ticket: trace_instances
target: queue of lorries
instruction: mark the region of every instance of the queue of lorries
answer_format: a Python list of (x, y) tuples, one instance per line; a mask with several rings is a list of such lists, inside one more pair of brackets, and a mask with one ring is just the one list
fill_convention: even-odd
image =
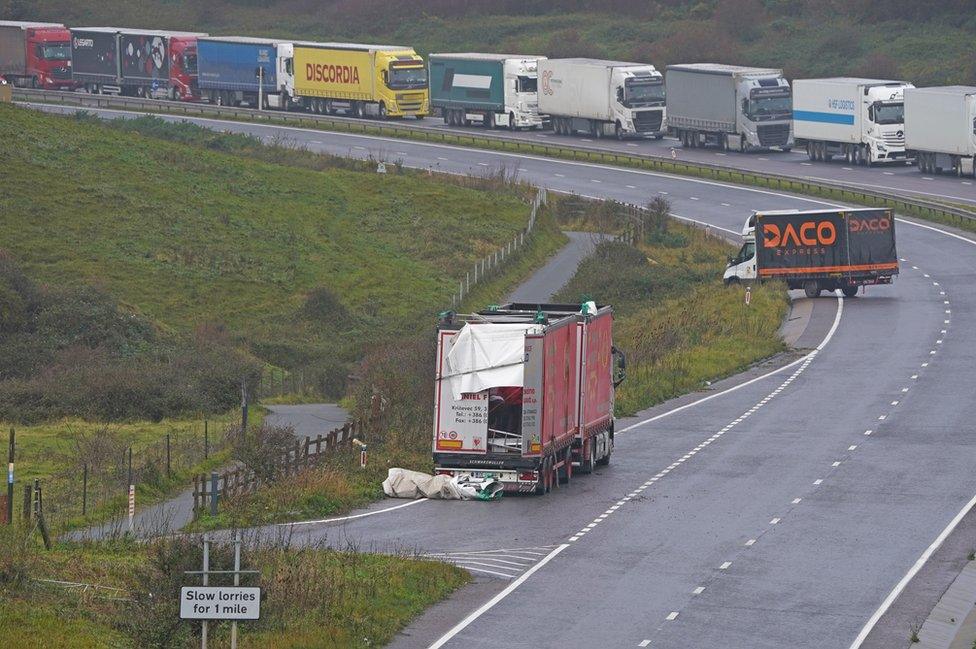
[(548, 127), (563, 135), (580, 133), (595, 137), (677, 137), (685, 147), (711, 147), (735, 151), (804, 149), (815, 162), (841, 158), (851, 164), (915, 161), (923, 173), (948, 172), (976, 177), (976, 86), (917, 88), (906, 81), (852, 78), (797, 79), (790, 83), (781, 70), (706, 63), (669, 65), (664, 76), (654, 65), (580, 58), (550, 59), (540, 56), (469, 53), (431, 54), (426, 62), (412, 47), (209, 35), (200, 33), (118, 28), (71, 28), (55, 23), (0, 21), (0, 77), (13, 85), (251, 107), (380, 118), (441, 116), (448, 125), (519, 129)]

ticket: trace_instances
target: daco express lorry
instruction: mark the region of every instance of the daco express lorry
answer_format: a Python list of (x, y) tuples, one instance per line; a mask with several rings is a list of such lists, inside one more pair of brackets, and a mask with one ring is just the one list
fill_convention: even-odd
[(743, 230), (744, 243), (737, 256), (730, 258), (724, 276), (725, 284), (771, 279), (785, 281), (789, 289), (803, 289), (810, 299), (819, 296), (821, 291), (841, 289), (846, 296), (853, 297), (862, 285), (889, 284), (898, 272), (898, 259), (895, 244), (895, 218), (890, 209), (859, 208), (809, 211), (789, 210), (756, 212), (748, 218)]
[(614, 390), (623, 378), (623, 358), (612, 345), (613, 309), (590, 302), (581, 305), (513, 303), (471, 315), (444, 314), (438, 327), (435, 385), (433, 456), (437, 474), (476, 479), (492, 478), (501, 481), (506, 491), (543, 493), (572, 477), (575, 465), (581, 473), (590, 473), (596, 464), (608, 464), (613, 448), (614, 424)]

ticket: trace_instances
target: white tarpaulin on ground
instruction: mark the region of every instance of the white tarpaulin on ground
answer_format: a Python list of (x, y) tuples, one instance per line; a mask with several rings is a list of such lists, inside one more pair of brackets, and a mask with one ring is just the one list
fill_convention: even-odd
[(493, 500), (501, 495), (502, 485), (496, 480), (472, 481), (460, 480), (456, 477), (441, 475), (432, 475), (400, 468), (389, 468), (387, 479), (383, 483), (384, 492), (388, 497), (399, 498), (428, 498), (432, 499)]
[(512, 386), (522, 386), (525, 355), (524, 340), (526, 332), (536, 329), (538, 325), (526, 324), (494, 324), (488, 325), (466, 324), (454, 338), (453, 345), (444, 362), (443, 376), (448, 382), (454, 398), (459, 400), (462, 394), (480, 392), (491, 387)]

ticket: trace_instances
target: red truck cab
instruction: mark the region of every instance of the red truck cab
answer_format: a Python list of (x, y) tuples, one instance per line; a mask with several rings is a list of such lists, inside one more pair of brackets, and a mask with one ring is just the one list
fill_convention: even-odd
[(200, 98), (198, 82), (197, 55), (197, 37), (173, 37), (170, 41), (170, 99), (177, 101), (194, 101)]
[(72, 77), (70, 33), (62, 24), (0, 21), (0, 76), (16, 86), (33, 88), (74, 90), (77, 86)]

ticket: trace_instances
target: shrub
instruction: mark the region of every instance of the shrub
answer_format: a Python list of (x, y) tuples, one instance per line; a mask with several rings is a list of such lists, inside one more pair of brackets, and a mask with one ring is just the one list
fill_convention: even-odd
[(294, 429), (289, 426), (275, 426), (265, 423), (258, 427), (249, 429), (243, 436), (240, 430), (228, 434), (236, 440), (233, 451), (233, 457), (255, 473), (259, 480), (266, 483), (273, 482), (278, 476), (282, 468), (281, 463), (281, 457), (295, 447), (296, 439)]

